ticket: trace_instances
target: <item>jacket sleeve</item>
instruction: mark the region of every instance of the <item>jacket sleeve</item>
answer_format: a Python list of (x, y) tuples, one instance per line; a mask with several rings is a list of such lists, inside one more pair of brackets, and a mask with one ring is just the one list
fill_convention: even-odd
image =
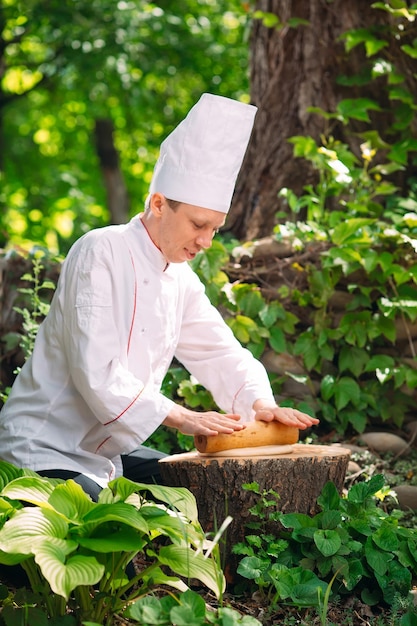
[(96, 440), (102, 436), (104, 449), (100, 451), (109, 457), (130, 451), (146, 440), (165, 418), (174, 403), (157, 391), (149, 381), (138, 379), (128, 368), (129, 335), (134, 314), (135, 298), (135, 280), (132, 262), (124, 246), (110, 237), (97, 237), (93, 236), (75, 247), (66, 262), (62, 295), (64, 348), (68, 364), (68, 369), (78, 393), (99, 422), (90, 437)]
[(188, 280), (189, 288), (179, 343), (177, 347), (176, 356), (201, 384), (211, 392), (218, 406), (224, 411), (240, 414), (245, 421), (253, 419), (252, 403), (259, 398), (275, 402), (266, 370), (260, 361), (254, 358), (250, 351), (242, 346), (221, 316), (219, 312), (210, 302), (204, 291), (204, 287), (192, 270)]

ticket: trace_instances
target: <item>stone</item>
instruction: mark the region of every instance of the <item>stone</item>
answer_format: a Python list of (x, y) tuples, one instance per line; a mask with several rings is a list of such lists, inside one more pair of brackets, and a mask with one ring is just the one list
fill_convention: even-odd
[(417, 486), (409, 485), (400, 485), (392, 488), (392, 489), (397, 495), (398, 502), (402, 510), (407, 510), (411, 509), (413, 510), (417, 510)]
[(407, 442), (397, 435), (385, 432), (369, 432), (360, 435), (359, 441), (364, 443), (370, 450), (382, 454), (391, 452), (395, 455), (408, 453), (410, 449)]

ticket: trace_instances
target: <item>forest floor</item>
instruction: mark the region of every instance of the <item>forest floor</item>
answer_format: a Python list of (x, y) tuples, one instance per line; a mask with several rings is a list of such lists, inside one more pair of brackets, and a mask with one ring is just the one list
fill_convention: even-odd
[[(265, 601), (259, 591), (236, 592), (228, 589), (223, 598), (223, 606), (228, 606), (234, 609), (242, 616), (252, 616), (265, 626), (354, 626), (400, 626), (404, 623), (408, 626), (417, 626), (417, 605), (411, 621), (401, 622), (401, 616), (413, 605), (414, 595), (407, 599), (398, 599), (396, 606), (369, 606), (361, 602), (359, 598), (353, 595), (328, 604), (326, 613), (321, 612), (316, 608), (302, 608), (281, 604), (272, 604)], [(395, 491), (395, 486), (407, 484), (417, 486), (417, 449), (414, 444), (404, 455), (389, 453), (379, 455), (364, 448), (363, 453), (353, 452), (351, 457), (357, 467), (347, 471), (345, 484), (347, 489), (357, 480), (365, 480), (376, 474), (384, 474), (387, 484)], [(405, 527), (417, 529), (417, 506), (416, 509), (404, 511), (400, 524)], [(214, 609), (218, 608), (217, 598), (201, 589), (197, 589), (203, 596), (207, 604)], [(386, 511), (398, 507), (393, 498), (383, 505)], [(130, 624), (129, 622), (120, 622), (120, 624)], [(413, 582), (417, 586), (417, 579)], [(356, 471), (359, 465), (360, 471)]]
[[(417, 626), (417, 607), (410, 609), (417, 599), (417, 580), (413, 580), (415, 594), (406, 599), (399, 599), (394, 606), (369, 606), (363, 603), (355, 595), (347, 596), (334, 602), (330, 601), (325, 609), (320, 610), (314, 607), (304, 608), (268, 601), (258, 592), (241, 585), (233, 589), (227, 588), (222, 599), (222, 605), (234, 609), (240, 617), (249, 616), (256, 619), (264, 626), (360, 626)], [(352, 452), (352, 457), (357, 467), (347, 471), (345, 484), (347, 490), (355, 481), (365, 480), (376, 474), (385, 474), (387, 484), (395, 491), (395, 486), (407, 484), (417, 486), (417, 449), (414, 444), (405, 455), (394, 455), (390, 453), (383, 455), (372, 453), (365, 448), (363, 453)], [(214, 595), (205, 588), (195, 586), (194, 590), (204, 598), (207, 606), (213, 610), (213, 614), (220, 606)], [(404, 511), (400, 524), (404, 527), (417, 529), (417, 508)], [(121, 618), (114, 618), (113, 626), (137, 626), (137, 622)], [(398, 507), (393, 500), (384, 505), (386, 511)], [(401, 617), (407, 612), (407, 621), (402, 621)], [(140, 561), (135, 566), (140, 569)], [(410, 610), (413, 615), (409, 620)], [(236, 620), (229, 624), (237, 624)], [(358, 473), (357, 466), (361, 468)]]

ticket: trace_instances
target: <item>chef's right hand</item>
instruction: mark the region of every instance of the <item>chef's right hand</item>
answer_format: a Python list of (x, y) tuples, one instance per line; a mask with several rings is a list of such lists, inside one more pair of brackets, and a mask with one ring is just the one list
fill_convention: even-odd
[(187, 435), (199, 435), (212, 436), (220, 433), (229, 434), (241, 430), (245, 428), (245, 424), (239, 422), (241, 415), (233, 414), (222, 414), (215, 411), (199, 412), (190, 410), (179, 405), (175, 405), (163, 422), (164, 425), (174, 428)]

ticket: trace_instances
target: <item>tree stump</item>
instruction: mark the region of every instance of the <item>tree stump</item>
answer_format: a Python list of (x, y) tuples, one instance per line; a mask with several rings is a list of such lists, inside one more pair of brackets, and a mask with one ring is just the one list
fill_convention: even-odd
[(245, 525), (253, 518), (248, 510), (257, 502), (257, 496), (252, 492), (243, 489), (242, 484), (257, 482), (261, 491), (272, 489), (280, 495), (276, 509), (285, 512), (297, 512), (312, 515), (318, 512), (317, 499), (323, 487), (328, 481), (332, 481), (341, 493), (350, 456), (350, 450), (338, 446), (299, 444), (293, 444), (287, 453), (274, 456), (258, 456), (249, 454), (245, 457), (238, 456), (236, 451), (230, 450), (228, 456), (210, 456), (202, 455), (197, 451), (169, 456), (160, 461), (160, 471), (165, 484), (172, 486), (180, 486), (188, 488), (196, 497), (201, 525), (206, 533), (215, 533), (229, 514), (233, 519), (221, 541), (222, 563), (228, 583), (235, 582), (238, 557), (231, 552), (232, 546), (244, 539), (246, 532)]

